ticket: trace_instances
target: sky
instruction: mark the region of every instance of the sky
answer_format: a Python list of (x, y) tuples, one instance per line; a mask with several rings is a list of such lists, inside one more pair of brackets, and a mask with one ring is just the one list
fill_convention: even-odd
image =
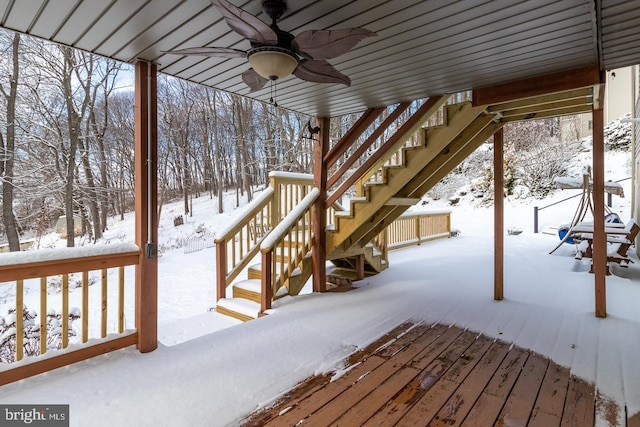
[[(631, 254), (635, 263), (624, 269), (614, 266), (607, 280), (607, 319), (595, 318), (594, 285), (588, 259), (574, 260), (574, 246), (566, 245), (549, 255), (559, 240), (553, 228), (570, 221), (579, 201), (577, 197), (540, 211), (540, 234), (533, 233), (533, 210), (577, 194), (579, 190), (563, 190), (544, 200), (506, 200), (505, 229), (520, 229), (522, 234), (505, 236), (504, 301), (493, 301), (493, 208), (483, 207), (469, 194), (453, 207), (444, 200), (430, 201), (419, 210), (451, 209), (452, 227), (459, 231), (458, 236), (390, 252), (389, 269), (356, 283), (352, 292), (312, 294), (308, 285), (300, 296), (278, 299), (265, 317), (244, 323), (211, 311), (215, 304), (215, 248), (207, 248), (186, 254), (182, 245), (206, 229), (211, 235), (225, 228), (234, 217), (233, 196), (226, 200), (225, 214), (215, 214), (217, 202), (204, 197), (194, 200), (194, 212), (180, 228), (173, 225), (173, 217), (181, 213), (181, 202), (163, 206), (160, 229), (159, 288), (159, 348), (143, 355), (132, 347), (0, 387), (1, 404), (70, 404), (71, 426), (234, 426), (256, 409), (266, 406), (307, 377), (324, 372), (342, 372), (346, 358), (403, 322), (441, 323), (467, 329), (532, 350), (570, 368), (572, 373), (596, 384), (599, 393), (619, 405), (622, 418), (625, 404), (631, 415), (640, 411), (640, 304), (640, 260)], [(607, 156), (605, 179), (617, 180), (630, 176), (629, 154), (617, 153)], [(106, 240), (113, 243), (132, 240), (133, 218), (128, 215), (125, 221), (111, 221)], [(613, 209), (625, 221), (630, 218), (630, 181), (623, 181), (627, 198), (613, 197)], [(6, 313), (6, 304), (11, 303), (11, 290), (0, 286), (0, 315)], [(27, 282), (25, 304), (36, 306), (37, 291)], [(597, 425), (607, 425), (604, 415), (598, 410)], [(133, 269), (127, 269), (127, 281), (132, 284)], [(132, 327), (133, 313), (127, 313), (127, 325)], [(80, 293), (72, 290), (72, 306)], [(55, 246), (56, 237), (44, 245)]]

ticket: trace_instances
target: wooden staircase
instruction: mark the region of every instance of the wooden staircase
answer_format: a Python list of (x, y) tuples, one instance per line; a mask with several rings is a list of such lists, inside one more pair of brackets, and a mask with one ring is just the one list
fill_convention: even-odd
[[(342, 187), (355, 182), (357, 197), (351, 199), (348, 209), (331, 212), (332, 226), (327, 228), (326, 247), (326, 259), (335, 265), (327, 273), (328, 280), (341, 285), (380, 272), (389, 267), (381, 255), (385, 249), (375, 247), (372, 243), (381, 232), (483, 143), (505, 124), (495, 120), (497, 115), (488, 113), (485, 107), (473, 107), (470, 102), (446, 104), (447, 96), (428, 101), (379, 149), (380, 155), (365, 162)], [(217, 311), (245, 321), (257, 317), (271, 306), (271, 301), (286, 295), (298, 295), (311, 275), (312, 265), (310, 254), (312, 236), (303, 244), (294, 241), (300, 232), (289, 233), (267, 259), (268, 273), (263, 270), (265, 263), (265, 249), (261, 248), (263, 256), (261, 264), (255, 264), (248, 268), (247, 279), (232, 285), (232, 298), (224, 298), (227, 281), (221, 286), (219, 277), (218, 295), (224, 296), (218, 301)], [(284, 221), (306, 230), (311, 224), (299, 219), (304, 217), (294, 208), (280, 216), (298, 215), (298, 219)], [(282, 206), (279, 185), (272, 180), (275, 206)], [(308, 193), (313, 182), (310, 176), (308, 181), (302, 185)], [(332, 209), (336, 192), (327, 201), (328, 210)], [(269, 234), (279, 227), (275, 222), (269, 226)], [(264, 280), (273, 280), (274, 285), (265, 287)], [(433, 116), (440, 113), (441, 120), (433, 122)], [(310, 212), (310, 201), (307, 206), (298, 210)], [(269, 295), (264, 295), (264, 289), (268, 289)], [(219, 251), (222, 246), (216, 241)], [(290, 261), (295, 254), (295, 262)], [(431, 126), (425, 126), (431, 120)], [(274, 217), (272, 208), (270, 216)]]
[(470, 103), (448, 105), (445, 108), (445, 123), (420, 129), (419, 145), (398, 147), (398, 161), (394, 163), (382, 163), (369, 170), (365, 177), (356, 184), (359, 197), (350, 201), (349, 215), (336, 216), (336, 224), (333, 230), (328, 231), (327, 246), (336, 250), (347, 250), (364, 242), (370, 241), (404, 212), (422, 196), (500, 128), (503, 124), (494, 122), (494, 116), (486, 113), (483, 107), (472, 107)]

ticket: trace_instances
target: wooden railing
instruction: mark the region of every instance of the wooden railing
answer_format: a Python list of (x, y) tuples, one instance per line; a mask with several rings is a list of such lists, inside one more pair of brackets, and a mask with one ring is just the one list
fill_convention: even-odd
[(388, 251), (409, 246), (419, 245), (424, 242), (441, 238), (447, 238), (451, 236), (451, 228), (450, 211), (435, 211), (431, 212), (418, 212), (404, 213), (393, 222), (382, 232), (375, 237), (372, 242), (373, 246), (381, 253), (382, 258), (388, 263)]
[(245, 207), (243, 212), (238, 215), (237, 220), (233, 222), (215, 239), (217, 276), (216, 281), (217, 301), (226, 297), (226, 288), (238, 275), (259, 254), (261, 242), (270, 231), (297, 206), (309, 192), (313, 186), (313, 176), (307, 174), (272, 172), (270, 176), (270, 187), (264, 190), (250, 203)]
[[(5, 320), (5, 326), (9, 326), (0, 340), (0, 356), (10, 369), (13, 362), (24, 360), (26, 356), (33, 356), (34, 363), (53, 350), (70, 348), (72, 344), (78, 354), (87, 349), (81, 356), (70, 356), (66, 353), (58, 359), (46, 357), (47, 368), (22, 366), (19, 374), (16, 369), (0, 372), (0, 385), (40, 372), (68, 364), (70, 360), (78, 360), (137, 343), (137, 334), (134, 325), (135, 316), (132, 311), (127, 317), (125, 298), (134, 296), (133, 285), (126, 287), (124, 271), (125, 266), (138, 265), (140, 252), (135, 244), (117, 244), (110, 245), (11, 253), (0, 255), (0, 286), (14, 295), (11, 313)], [(100, 340), (102, 346), (90, 343), (95, 339)], [(78, 292), (71, 291), (74, 286), (80, 288)], [(132, 308), (135, 304), (126, 304)]]
[[(328, 188), (336, 187), (326, 200), (326, 206), (330, 206), (355, 184), (356, 196), (362, 196), (363, 185), (371, 180), (381, 180), (381, 168), (385, 165), (398, 164), (402, 162), (403, 155), (402, 151), (405, 147), (423, 145), (423, 126), (437, 126), (446, 123), (445, 111), (446, 105), (467, 102), (471, 99), (471, 91), (452, 95), (436, 96), (424, 101), (408, 119), (402, 119), (411, 106), (411, 103), (400, 103), (375, 125), (375, 130), (362, 142), (356, 136), (370, 127), (385, 113), (385, 109), (373, 108), (366, 111), (352, 128), (332, 147), (324, 158), (327, 169), (336, 169), (327, 180)], [(387, 138), (384, 133), (395, 128), (393, 134)], [(359, 164), (358, 168), (352, 173), (354, 166)], [(344, 159), (347, 153), (351, 154)]]
[[(376, 162), (371, 162), (370, 166), (355, 183), (357, 197), (363, 194), (364, 184), (372, 182), (379, 182), (383, 181), (382, 172), (384, 166), (402, 165), (404, 159), (404, 155), (403, 151), (411, 147), (424, 145), (424, 128), (419, 128), (416, 132), (412, 133), (405, 138), (398, 139), (394, 144), (389, 144), (386, 154), (379, 156)], [(435, 127), (445, 125), (447, 120), (446, 113), (447, 106), (463, 103), (471, 101), (471, 91), (468, 91), (431, 99), (430, 99), (421, 107), (428, 111), (426, 115), (427, 119), (424, 124), (427, 127)], [(426, 107), (433, 106), (429, 111)]]
[(216, 280), (217, 300), (225, 298), (227, 285), (244, 269), (259, 252), (259, 246), (263, 238), (273, 227), (272, 217), (274, 190), (271, 186), (264, 190), (249, 204), (245, 208), (243, 212), (238, 215), (237, 220), (233, 222), (225, 229), (221, 231), (221, 235), (214, 240), (216, 247), (216, 265), (217, 275)]
[(313, 239), (311, 223), (311, 207), (319, 195), (319, 190), (314, 187), (289, 213), (286, 218), (277, 225), (265, 239), (260, 246), (262, 257), (262, 267), (261, 312), (270, 309), (273, 297), (278, 291), (291, 277), (294, 270), (300, 267), (304, 258), (311, 250)]

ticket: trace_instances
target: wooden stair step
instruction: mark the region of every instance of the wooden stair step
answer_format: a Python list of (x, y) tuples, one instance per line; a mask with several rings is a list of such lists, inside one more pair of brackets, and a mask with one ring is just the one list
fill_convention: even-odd
[(357, 279), (357, 275), (356, 271), (348, 268), (338, 267), (328, 269), (327, 274), (328, 281), (332, 283), (336, 283), (336, 280), (342, 279), (347, 280), (354, 281)]
[[(261, 264), (257, 264), (252, 266), (248, 268), (248, 279), (252, 279), (261, 280), (261, 272), (262, 268)], [(291, 271), (290, 277), (300, 276), (302, 273), (301, 269), (298, 266)], [(276, 274), (279, 274), (280, 269), (281, 265), (278, 261), (276, 264)], [(279, 261), (281, 257), (276, 257), (276, 260)], [(287, 258), (284, 260), (287, 261)], [(286, 262), (285, 267), (286, 269)]]
[(256, 319), (259, 315), (260, 309), (260, 304), (243, 298), (222, 298), (217, 302), (216, 309), (217, 312), (245, 321)]
[(238, 282), (233, 285), (233, 298), (243, 298), (260, 304), (261, 292), (261, 281), (258, 279), (252, 278), (254, 279), (249, 279)]

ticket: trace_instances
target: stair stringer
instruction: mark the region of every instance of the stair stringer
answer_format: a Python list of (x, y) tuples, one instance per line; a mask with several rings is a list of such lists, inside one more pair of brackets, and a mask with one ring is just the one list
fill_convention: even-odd
[(386, 216), (379, 214), (391, 210), (397, 213), (397, 217), (409, 207), (405, 205), (392, 207), (385, 207), (392, 198), (414, 195), (415, 191), (408, 186), (428, 165), (442, 153), (447, 151), (449, 146), (458, 136), (462, 135), (462, 140), (471, 139), (473, 135), (466, 134), (465, 130), (474, 128), (474, 124), (480, 116), (479, 122), (485, 126), (494, 118), (485, 114), (485, 106), (474, 107), (467, 103), (447, 106), (447, 125), (431, 130), (425, 146), (410, 150), (405, 150), (404, 168), (393, 167), (385, 172), (387, 181), (373, 184), (365, 183), (363, 194), (367, 202), (358, 201), (350, 206), (351, 216), (337, 218), (335, 230), (328, 230), (327, 241), (327, 247), (331, 249), (341, 246), (346, 249), (358, 244), (368, 243), (362, 238), (373, 228), (384, 229), (378, 225)]
[[(460, 164), (489, 138), (505, 124), (492, 122), (465, 143), (461, 140), (454, 144), (450, 145), (451, 150), (441, 154), (428, 165), (406, 187), (406, 194), (403, 190), (399, 196), (408, 197), (420, 197), (425, 194), (435, 185), (439, 182), (452, 170)], [(400, 206), (385, 206), (377, 212), (371, 219), (370, 224), (376, 224), (369, 227), (364, 227), (354, 232), (354, 236), (364, 241), (370, 241), (403, 213), (407, 208)]]

